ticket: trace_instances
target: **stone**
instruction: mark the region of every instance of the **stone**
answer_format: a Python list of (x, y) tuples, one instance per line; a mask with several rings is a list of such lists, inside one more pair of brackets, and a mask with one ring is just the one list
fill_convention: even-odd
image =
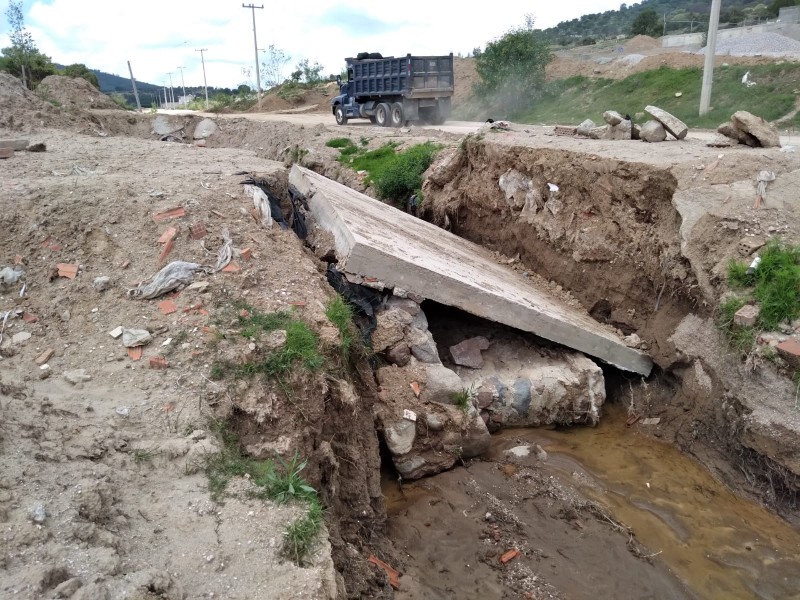
[(22, 344), (29, 340), (32, 336), (32, 334), (28, 332), (18, 332), (12, 336), (12, 344), (19, 345), (17, 344)]
[(444, 427), (444, 423), (442, 419), (438, 414), (432, 413), (428, 413), (425, 417), (425, 422), (429, 430), (437, 432), (442, 430)]
[(286, 330), (276, 330), (269, 333), (261, 342), (265, 351), (268, 352), (274, 352), (283, 348), (286, 344), (288, 335)]
[(776, 127), (763, 119), (746, 111), (737, 111), (732, 117), (732, 122), (735, 127), (754, 137), (762, 148), (781, 147), (779, 132)]
[(209, 118), (205, 118), (196, 125), (193, 135), (195, 140), (204, 139), (209, 137), (215, 133), (219, 129), (215, 121)]
[(792, 366), (796, 368), (800, 368), (800, 343), (793, 339), (788, 339), (778, 344), (776, 348), (780, 356)]
[(581, 123), (577, 128), (577, 134), (584, 136), (589, 136), (590, 132), (597, 127), (596, 123), (590, 119), (587, 119)]
[(407, 454), (412, 450), (416, 436), (416, 427), (415, 423), (408, 420), (403, 420), (392, 425), (385, 427), (384, 431), (384, 435), (387, 446), (393, 455), (399, 456)]
[(53, 598), (70, 598), (84, 585), (80, 577), (73, 577), (61, 583), (53, 589)]
[(441, 362), (435, 342), (430, 332), (421, 330), (416, 328), (411, 328), (407, 336), (407, 342), (410, 346), (412, 355), (421, 362), (431, 364), (440, 364)]
[(427, 381), (424, 389), (421, 394), (421, 399), (425, 402), (436, 402), (442, 404), (454, 404), (453, 396), (458, 393), (463, 391), (464, 386), (459, 376), (453, 371), (440, 364), (425, 366)]
[(86, 371), (85, 369), (77, 369), (64, 372), (64, 378), (71, 384), (75, 385), (86, 382), (91, 380), (92, 378)]
[(194, 291), (198, 293), (203, 293), (209, 290), (210, 284), (208, 281), (197, 281), (189, 285), (184, 291)]
[(490, 346), (489, 340), (482, 336), (471, 338), (450, 347), (450, 353), (455, 364), (476, 369), (480, 369), (483, 365), (483, 359), (481, 353), (482, 350), (487, 350)]
[(404, 311), (396, 309), (387, 309), (379, 312), (376, 316), (377, 325), (372, 334), (372, 348), (374, 352), (379, 353), (384, 351), (400, 342), (404, 339), (404, 327), (411, 324), (412, 316)]
[(113, 339), (117, 339), (121, 337), (123, 334), (123, 328), (122, 326), (119, 326), (108, 332), (108, 333)]
[(101, 292), (105, 291), (111, 287), (111, 281), (110, 277), (106, 276), (99, 276), (94, 279), (93, 285), (97, 290)]
[(30, 518), (33, 522), (41, 524), (46, 520), (47, 514), (45, 507), (42, 503), (36, 503), (31, 509), (29, 515)]
[(741, 327), (754, 327), (760, 314), (760, 307), (753, 305), (745, 305), (736, 312), (734, 316), (734, 324)]
[(6, 148), (17, 151), (25, 151), (29, 144), (29, 140), (23, 139), (0, 139), (0, 148)]
[(413, 319), (410, 327), (418, 329), (423, 331), (428, 329), (429, 325), (427, 318), (424, 312), (420, 310), (420, 311)]
[(650, 120), (643, 125), (642, 124), (639, 136), (641, 140), (650, 143), (657, 143), (665, 141), (667, 137), (667, 132), (663, 125), (659, 122), (655, 120)]
[(148, 330), (130, 329), (123, 328), (122, 338), (123, 346), (130, 348), (146, 345), (152, 341), (152, 336)]
[(535, 444), (534, 448), (535, 450), (537, 459), (544, 462), (548, 460), (549, 456), (547, 452), (538, 444)]
[(530, 411), (531, 397), (531, 390), (532, 388), (530, 379), (517, 379), (512, 386), (513, 392), (513, 398), (511, 406), (522, 417), (528, 417)]
[(390, 309), (398, 309), (408, 314), (412, 317), (416, 316), (422, 311), (418, 303), (410, 299), (393, 296), (388, 299), (385, 306)]
[(535, 185), (531, 178), (515, 169), (509, 169), (499, 178), (498, 183), (500, 189), (504, 192), (506, 200), (510, 207), (518, 209), (523, 208), (528, 202), (529, 197), (535, 193)]
[(477, 411), (471, 410), (468, 419), (467, 425), (464, 432), (461, 444), (461, 456), (464, 458), (473, 458), (482, 455), (489, 449), (491, 438), (485, 422)]
[(614, 141), (627, 140), (631, 140), (631, 132), (632, 126), (630, 121), (624, 120), (618, 125), (613, 126), (608, 124), (603, 126), (597, 127), (589, 131), (588, 136), (594, 139)]
[(641, 134), (642, 126), (638, 124), (633, 124), (633, 126), (631, 132), (631, 139), (636, 140), (640, 140), (641, 138)]
[(182, 119), (174, 119), (164, 115), (158, 115), (153, 121), (152, 126), (152, 130), (154, 134), (161, 136), (169, 135), (177, 132), (183, 129), (184, 123)]
[(661, 123), (669, 134), (680, 140), (685, 139), (688, 133), (688, 127), (679, 119), (666, 111), (654, 106), (647, 106), (644, 111), (657, 121)]
[(752, 147), (757, 147), (759, 144), (756, 138), (748, 133), (740, 129), (732, 122), (722, 123), (717, 129), (717, 132), (722, 135), (738, 144), (743, 144)]
[(612, 126), (620, 125), (625, 119), (621, 114), (616, 111), (607, 111), (603, 113), (603, 117), (606, 123)]
[[(429, 300), (530, 333), (595, 357), (615, 367), (648, 376), (652, 368), (652, 360), (644, 353), (626, 347), (618, 336), (594, 320), (584, 311), (567, 303), (531, 278), (527, 279), (507, 265), (500, 265), (494, 255), (479, 246), (338, 183), (296, 164), (291, 169), (289, 182), (307, 198), (309, 209), (317, 224), (334, 235), (337, 255), (347, 266), (347, 272), (378, 279), (390, 287), (411, 287), (408, 282), (413, 282), (413, 291)], [(415, 344), (406, 339), (416, 357)]]
[(505, 453), (518, 458), (522, 458), (526, 457), (530, 455), (530, 446), (526, 445), (521, 446), (517, 446), (509, 449), (505, 451)]
[(638, 335), (634, 333), (624, 338), (623, 341), (628, 347), (635, 348), (640, 348), (642, 344), (642, 340)]
[(402, 367), (406, 366), (409, 362), (411, 357), (411, 352), (409, 346), (404, 342), (400, 342), (388, 350), (385, 357), (392, 363)]

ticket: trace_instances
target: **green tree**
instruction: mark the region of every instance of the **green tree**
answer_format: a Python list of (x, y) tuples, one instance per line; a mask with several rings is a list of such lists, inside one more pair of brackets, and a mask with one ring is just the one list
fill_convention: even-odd
[(663, 27), (658, 15), (652, 8), (639, 13), (634, 20), (631, 29), (631, 35), (646, 35), (655, 37), (659, 37), (662, 33)]
[(261, 64), (261, 78), (267, 88), (278, 86), (284, 81), (284, 69), (290, 60), (290, 57), (282, 50), (274, 45), (270, 45)]
[(499, 39), (489, 42), (484, 50), (476, 59), (476, 68), (481, 80), (477, 92), (496, 109), (511, 115), (515, 114), (530, 107), (532, 102), (543, 93), (545, 81), (545, 68), (552, 58), (547, 40), (540, 31), (534, 30), (532, 17), (527, 16), (525, 26), (511, 30)]
[(21, 78), (24, 85), (32, 89), (41, 79), (55, 72), (55, 68), (50, 58), (40, 52), (36, 46), (30, 33), (25, 28), (21, 0), (11, 0), (6, 13), (7, 20), (11, 30), (9, 35), (11, 46), (0, 51), (0, 71), (4, 71)]
[(64, 68), (63, 75), (70, 77), (83, 78), (95, 87), (99, 89), (99, 82), (96, 74), (87, 68), (85, 64), (79, 63), (74, 63), (76, 64), (69, 65)]

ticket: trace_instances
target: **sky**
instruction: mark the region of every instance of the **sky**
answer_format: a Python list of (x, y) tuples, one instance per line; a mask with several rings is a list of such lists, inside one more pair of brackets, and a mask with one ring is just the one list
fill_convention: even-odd
[[(232, 0), (138, 0), (129, 3), (118, 0), (23, 0), (25, 23), (39, 49), (59, 64), (83, 63), (92, 68), (127, 77), (127, 61), (131, 62), (136, 80), (161, 85), (168, 84), (181, 86), (181, 69), (187, 86), (202, 86), (203, 76), (199, 49), (205, 47), (206, 73), (209, 86), (234, 87), (242, 83), (255, 84), (254, 68), (253, 11)], [(584, 14), (619, 9), (620, 0), (574, 0), (555, 2), (525, 2), (513, 0), (495, 0), (491, 2), (438, 2), (430, 0), (403, 0), (393, 12), (390, 3), (341, 0), (336, 2), (283, 0), (255, 4), (264, 8), (255, 10), (258, 48), (266, 50), (272, 44), (292, 58), (284, 70), (287, 76), (301, 59), (321, 63), (325, 75), (342, 71), (344, 58), (362, 52), (380, 52), (385, 56), (414, 55), (466, 54), (524, 23), (526, 13), (533, 13), (537, 27), (546, 28)], [(0, 0), (0, 47), (8, 46), (7, 0)], [(259, 62), (267, 54), (259, 51)], [(242, 71), (250, 68), (250, 77)]]

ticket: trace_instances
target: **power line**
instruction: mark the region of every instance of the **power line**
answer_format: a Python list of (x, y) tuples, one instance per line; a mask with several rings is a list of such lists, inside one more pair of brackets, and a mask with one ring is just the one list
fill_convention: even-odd
[(258, 47), (256, 31), (255, 12), (255, 8), (264, 9), (264, 5), (256, 6), (252, 4), (242, 4), (242, 7), (251, 9), (252, 13), (254, 41), (255, 57), (255, 64), (257, 83), (257, 90), (258, 108), (261, 109), (260, 78), (258, 59)]
[(207, 87), (206, 74), (204, 60), (204, 52), (209, 50), (207, 49), (196, 49), (195, 51), (201, 52), (201, 59), (203, 71), (204, 79), (205, 101), (206, 111), (210, 110), (209, 109), (209, 103)]

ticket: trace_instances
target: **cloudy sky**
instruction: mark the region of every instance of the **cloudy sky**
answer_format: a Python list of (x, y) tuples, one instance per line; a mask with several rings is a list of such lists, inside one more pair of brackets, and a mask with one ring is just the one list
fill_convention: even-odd
[[(127, 59), (131, 61), (137, 80), (161, 85), (169, 81), (167, 73), (172, 71), (173, 85), (181, 85), (179, 66), (183, 65), (186, 85), (202, 85), (200, 54), (194, 49), (207, 48), (206, 68), (209, 85), (228, 87), (248, 82), (241, 69), (255, 63), (251, 11), (242, 7), (242, 2), (227, 0), (137, 0), (129, 3), (118, 0), (22, 0), (26, 25), (40, 50), (60, 64), (79, 63), (114, 74), (127, 75)], [(286, 75), (301, 58), (322, 63), (325, 73), (340, 73), (344, 57), (363, 51), (380, 52), (386, 55), (467, 53), (523, 23), (526, 13), (533, 13), (537, 27), (545, 28), (585, 14), (619, 8), (620, 0), (579, 0), (540, 2), (497, 0), (490, 2), (439, 2), (428, 0), (403, 0), (393, 12), (389, 2), (368, 3), (363, 1), (282, 0), (278, 2), (263, 2), (264, 8), (255, 10), (259, 49), (273, 44), (291, 56)], [(8, 46), (7, 0), (0, 0), (0, 47)]]

